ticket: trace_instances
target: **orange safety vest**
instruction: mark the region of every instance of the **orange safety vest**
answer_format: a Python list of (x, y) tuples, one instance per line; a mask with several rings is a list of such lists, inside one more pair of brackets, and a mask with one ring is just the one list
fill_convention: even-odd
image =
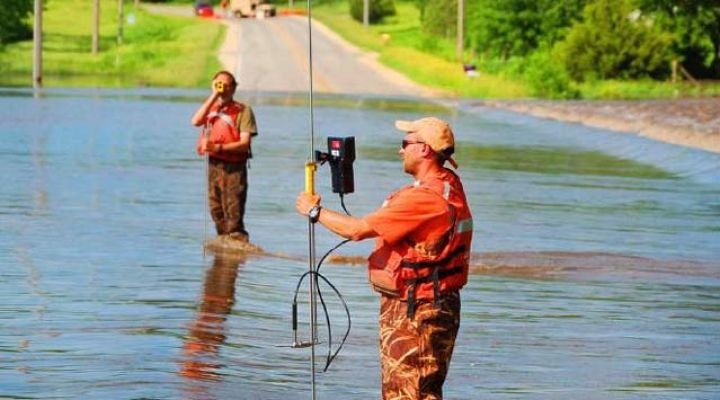
[[(382, 241), (369, 257), (369, 281), (376, 291), (408, 302), (408, 317), (413, 318), (417, 300), (433, 300), (437, 306), (443, 293), (460, 289), (467, 283), (473, 230), (473, 220), (460, 179), (451, 171), (446, 169), (443, 179), (434, 179), (415, 186), (415, 190), (428, 190), (437, 195), (437, 199), (447, 205), (451, 216), (451, 226), (442, 238), (448, 242), (435, 256), (423, 256), (416, 248), (416, 244), (411, 243), (406, 239), (393, 244)], [(413, 185), (399, 190), (411, 190)]]
[[(198, 138), (197, 145), (198, 154), (201, 154), (200, 150), (203, 137), (207, 134), (209, 141), (218, 144), (225, 144), (240, 141), (240, 134), (236, 125), (238, 116), (246, 109), (244, 104), (233, 101), (220, 109), (220, 105), (213, 105), (210, 110), (206, 118), (206, 123)], [(230, 162), (240, 162), (245, 161), (248, 157), (250, 153), (225, 152), (220, 153), (210, 153), (210, 157), (219, 159)]]

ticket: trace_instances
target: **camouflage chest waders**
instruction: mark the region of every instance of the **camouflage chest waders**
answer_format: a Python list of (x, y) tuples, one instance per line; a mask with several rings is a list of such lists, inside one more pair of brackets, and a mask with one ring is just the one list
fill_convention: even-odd
[(217, 233), (221, 235), (236, 233), (247, 235), (243, 221), (248, 188), (247, 175), (247, 161), (235, 162), (229, 162), (210, 157), (209, 162), (208, 185), (208, 198), (210, 213), (215, 224)]
[(382, 400), (428, 400), (442, 399), (442, 387), (447, 374), (460, 322), (460, 296), (458, 291), (443, 294), (439, 309), (431, 302), (422, 302), (417, 304), (413, 320), (407, 317), (407, 303), (388, 296), (382, 296), (379, 321), (380, 329), (380, 351), (382, 375)]

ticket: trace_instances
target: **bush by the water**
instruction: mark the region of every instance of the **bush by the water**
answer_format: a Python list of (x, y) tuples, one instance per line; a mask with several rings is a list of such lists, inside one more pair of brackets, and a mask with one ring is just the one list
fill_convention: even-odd
[(527, 58), (525, 66), (524, 77), (527, 82), (530, 89), (530, 94), (535, 97), (558, 99), (572, 99), (580, 97), (580, 93), (573, 85), (569, 76), (563, 67), (557, 62), (556, 58), (551, 52), (545, 51), (537, 51)]
[(672, 58), (670, 47), (672, 39), (671, 35), (656, 28), (651, 18), (646, 18), (640, 11), (635, 9), (629, 0), (597, 0), (585, 6), (583, 22), (574, 25), (563, 42), (558, 45), (565, 67), (572, 78), (579, 81), (590, 79), (633, 79), (646, 77), (661, 78), (667, 76)]
[[(396, 10), (394, 0), (369, 0), (369, 23), (377, 23), (387, 16), (396, 15)], [(350, 13), (353, 19), (360, 22), (363, 22), (363, 16), (364, 0), (349, 0), (350, 6)]]

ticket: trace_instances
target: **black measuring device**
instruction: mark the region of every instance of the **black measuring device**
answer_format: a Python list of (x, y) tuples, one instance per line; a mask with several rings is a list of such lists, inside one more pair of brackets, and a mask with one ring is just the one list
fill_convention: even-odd
[(352, 135), (347, 137), (327, 137), (327, 153), (315, 149), (315, 161), (321, 164), (328, 162), (331, 169), (331, 173), (332, 189), (334, 193), (345, 194), (354, 193), (354, 180), (353, 163), (356, 157), (355, 146), (355, 139)]

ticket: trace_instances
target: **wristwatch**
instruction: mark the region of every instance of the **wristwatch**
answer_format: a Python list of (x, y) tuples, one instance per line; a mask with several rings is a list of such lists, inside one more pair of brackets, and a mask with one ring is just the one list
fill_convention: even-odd
[(319, 204), (314, 206), (308, 211), (308, 216), (310, 220), (311, 223), (315, 223), (318, 221), (320, 213), (320, 212), (322, 208)]

